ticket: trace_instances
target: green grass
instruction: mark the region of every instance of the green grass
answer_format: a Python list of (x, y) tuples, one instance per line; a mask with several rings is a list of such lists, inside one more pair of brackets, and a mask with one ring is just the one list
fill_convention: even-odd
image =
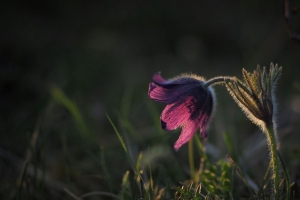
[[(80, 111), (80, 107), (57, 86), (53, 86), (50, 90), (51, 97), (49, 108), (43, 118), (38, 120), (40, 129), (34, 131), (27, 142), (28, 152), (20, 166), (24, 166), (18, 182), (1, 188), (2, 197), (16, 199), (116, 199), (238, 199), (270, 199), (271, 191), (270, 168), (267, 157), (259, 160), (257, 166), (252, 169), (247, 168), (247, 162), (253, 162), (254, 157), (247, 161), (244, 156), (248, 150), (239, 144), (237, 135), (242, 133), (231, 131), (222, 134), (217, 140), (211, 136), (204, 140), (199, 138), (198, 134), (178, 152), (173, 151), (173, 144), (180, 131), (169, 133), (163, 132), (159, 125), (159, 108), (149, 100), (144, 100), (143, 113), (149, 121), (148, 127), (139, 126), (137, 117), (133, 118), (129, 111), (135, 109), (132, 105), (130, 97), (126, 97), (122, 102), (120, 111), (110, 112), (104, 119), (107, 123), (106, 132), (95, 133), (94, 129), (86, 119), (84, 114)], [(290, 181), (290, 164), (285, 164), (283, 158), (280, 156), (284, 180), (281, 184), (281, 195), (283, 199), (297, 199), (298, 185)], [(60, 125), (54, 129), (48, 125), (57, 111), (66, 119), (62, 122), (56, 122)], [(256, 150), (261, 153), (265, 152), (257, 142), (250, 150)], [(51, 146), (53, 136), (58, 144)], [(216, 141), (221, 141), (223, 148), (217, 146)], [(246, 140), (250, 140), (250, 136), (245, 134)], [(50, 135), (54, 133), (60, 133), (60, 136)], [(217, 151), (224, 151), (218, 155)], [(131, 95), (129, 91), (125, 96)], [(215, 131), (212, 127), (211, 134)]]
[[(270, 199), (271, 192), (270, 165), (265, 165), (260, 169), (250, 170), (239, 166), (246, 166), (243, 162), (243, 153), (239, 152), (236, 147), (235, 134), (224, 133), (221, 139), (226, 148), (225, 153), (216, 156), (214, 152), (221, 150), (208, 139), (203, 140), (196, 134), (191, 141), (177, 152), (173, 151), (173, 142), (179, 134), (162, 132), (156, 121), (147, 129), (136, 128), (129, 115), (130, 103), (128, 99), (123, 103), (122, 116), (117, 117), (106, 113), (106, 119), (109, 125), (107, 129), (108, 134), (103, 138), (95, 136), (76, 103), (56, 86), (50, 89), (54, 104), (51, 109), (65, 112), (74, 129), (70, 129), (60, 136), (60, 144), (56, 148), (50, 147), (47, 139), (47, 116), (39, 122), (39, 128), (34, 131), (28, 143), (28, 155), (18, 182), (12, 189), (0, 188), (7, 198), (9, 194), (13, 199), (97, 199), (143, 199), (147, 200), (158, 199), (243, 199)], [(290, 172), (280, 155), (284, 181), (281, 185), (281, 195), (283, 199), (297, 199), (295, 183), (290, 183)], [(158, 108), (146, 101), (149, 119), (159, 119)], [(104, 141), (100, 146), (101, 139), (111, 139), (116, 142), (106, 145)], [(56, 157), (52, 158), (50, 150), (54, 150)], [(140, 135), (145, 134), (146, 140)], [(252, 150), (260, 147), (254, 146)], [(169, 133), (175, 135), (170, 137)], [(262, 163), (267, 163), (263, 159)], [(256, 170), (260, 170), (258, 174)]]

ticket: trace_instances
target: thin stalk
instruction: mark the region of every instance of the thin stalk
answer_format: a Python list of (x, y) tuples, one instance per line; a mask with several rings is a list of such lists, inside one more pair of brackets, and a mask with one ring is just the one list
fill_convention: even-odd
[(22, 175), (20, 181), (18, 192), (17, 197), (18, 200), (21, 200), (21, 196), (23, 184), (26, 174), (27, 169), (29, 162), (30, 161), (26, 161), (25, 165), (23, 169)]
[(193, 139), (191, 139), (190, 141), (189, 139), (188, 146), (188, 155), (190, 168), (191, 178), (194, 179), (195, 177), (195, 172), (194, 163), (193, 148)]
[(204, 83), (203, 87), (206, 88), (211, 85), (218, 84), (226, 83), (224, 82), (227, 81), (233, 81), (235, 80), (234, 77), (225, 76), (221, 76), (219, 77), (215, 77), (208, 80)]
[(236, 163), (234, 161), (229, 155), (226, 155), (227, 158), (233, 166), (235, 170), (243, 182), (247, 188), (251, 195), (252, 196), (253, 196), (253, 192), (250, 187), (244, 176), (242, 174)]
[(209, 165), (206, 152), (206, 145), (205, 145), (207, 138), (204, 138), (203, 141), (203, 145), (201, 142), (198, 135), (195, 134), (194, 137), (195, 143), (196, 141), (196, 146), (199, 152), (201, 158), (200, 161), (199, 169), (195, 173), (195, 178), (194, 180), (196, 185), (199, 184), (200, 177), (204, 169), (204, 167)]
[(280, 172), (279, 171), (279, 160), (277, 150), (277, 146), (275, 136), (275, 134), (272, 126), (268, 126), (266, 125), (264, 130), (265, 130), (268, 140), (268, 147), (270, 151), (271, 157), (272, 169), (273, 177), (274, 195), (275, 200), (278, 200), (279, 198), (279, 186), (280, 182), (279, 177)]

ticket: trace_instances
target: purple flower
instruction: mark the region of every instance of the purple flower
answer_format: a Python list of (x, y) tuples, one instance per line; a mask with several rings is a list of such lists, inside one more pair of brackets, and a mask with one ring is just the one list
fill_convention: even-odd
[(167, 104), (161, 115), (160, 120), (162, 128), (167, 131), (173, 130), (179, 127), (182, 127), (182, 131), (179, 138), (174, 145), (174, 149), (177, 151), (180, 147), (191, 139), (199, 127), (200, 129), (202, 138), (207, 137), (208, 124), (214, 110), (215, 100), (213, 88), (204, 86), (205, 80), (202, 78), (195, 75), (184, 75), (168, 80), (161, 77), (160, 72), (153, 75), (153, 81), (149, 85), (149, 89), (148, 94), (150, 98), (156, 101), (162, 102)]

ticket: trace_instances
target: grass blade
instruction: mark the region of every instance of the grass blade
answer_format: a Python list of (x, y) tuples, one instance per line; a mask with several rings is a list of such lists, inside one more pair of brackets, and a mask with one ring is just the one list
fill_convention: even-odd
[(122, 199), (132, 199), (132, 196), (130, 192), (130, 188), (129, 175), (129, 171), (126, 171), (126, 172), (123, 177), (122, 182), (121, 188), (122, 187), (121, 193)]
[(286, 199), (289, 200), (290, 198), (290, 180), (289, 175), (286, 168), (280, 153), (277, 151), (278, 155), (279, 158), (283, 169), (286, 180)]
[(17, 197), (18, 200), (21, 200), (22, 187), (25, 177), (27, 169), (29, 162), (28, 160), (25, 164), (24, 169), (22, 173), (22, 176), (20, 181), (19, 188), (18, 192)]
[(259, 189), (257, 193), (260, 194), (261, 192), (264, 197), (264, 186), (269, 182), (267, 180), (269, 172), (271, 168), (271, 163), (272, 165), (271, 161), (270, 161), (266, 172), (264, 176), (263, 180)]
[(104, 147), (101, 147), (101, 160), (100, 164), (103, 172), (105, 175), (106, 180), (109, 186), (110, 191), (112, 191), (112, 187), (110, 174), (108, 172), (106, 165), (104, 154)]
[(231, 157), (228, 155), (226, 155), (227, 158), (233, 166), (239, 176), (247, 188), (251, 195), (252, 196), (253, 196), (253, 192), (248, 184), (246, 180), (242, 174), (238, 167)]
[(194, 162), (193, 147), (193, 138), (189, 140), (188, 145), (188, 156), (190, 171), (191, 174), (190, 175), (193, 180), (196, 181), (195, 178), (195, 171)]
[(106, 115), (115, 132), (116, 133), (119, 140), (125, 153), (129, 160), (131, 165), (132, 165), (132, 167), (135, 171), (135, 165), (133, 160), (130, 154), (129, 153), (129, 152), (123, 139), (116, 127), (108, 115), (107, 113)]
[[(106, 196), (111, 197), (115, 199), (121, 199), (120, 197), (112, 193), (101, 191), (97, 191), (93, 192), (89, 192), (80, 196), (81, 199), (88, 197), (99, 195), (100, 196)], [(126, 199), (128, 198), (124, 198), (122, 199)]]
[(144, 182), (144, 181), (141, 175), (138, 170), (137, 170), (135, 166), (136, 166), (131, 156), (121, 135), (114, 124), (106, 112), (106, 115), (116, 134), (120, 142), (125, 153), (128, 158), (129, 161), (132, 168), (135, 173), (136, 176), (139, 176), (141, 182), (141, 186), (144, 186), (141, 189), (142, 193), (145, 187)]
[(71, 197), (76, 200), (83, 200), (80, 198), (70, 191), (68, 189), (64, 188), (64, 191)]
[(82, 137), (83, 137), (90, 141), (94, 141), (95, 135), (89, 130), (87, 125), (80, 112), (79, 109), (75, 103), (66, 95), (64, 93), (58, 86), (53, 85), (50, 89), (51, 94), (54, 100), (58, 103), (64, 106), (71, 114), (73, 118), (78, 130)]

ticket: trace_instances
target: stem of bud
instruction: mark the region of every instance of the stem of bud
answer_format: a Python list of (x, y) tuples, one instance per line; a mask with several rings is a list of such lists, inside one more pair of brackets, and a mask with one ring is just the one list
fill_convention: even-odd
[(272, 176), (273, 180), (274, 192), (274, 199), (277, 200), (279, 199), (279, 183), (280, 185), (279, 177), (280, 173), (279, 166), (279, 159), (277, 151), (277, 144), (275, 135), (275, 131), (272, 125), (269, 126), (265, 124), (264, 131), (266, 134), (268, 142), (268, 147), (270, 152), (271, 160), (272, 171), (273, 175)]
[(225, 76), (221, 76), (219, 77), (215, 77), (210, 79), (204, 83), (203, 87), (206, 88), (210, 86), (210, 85), (219, 84), (225, 83), (225, 81), (233, 81), (235, 80), (234, 77)]

